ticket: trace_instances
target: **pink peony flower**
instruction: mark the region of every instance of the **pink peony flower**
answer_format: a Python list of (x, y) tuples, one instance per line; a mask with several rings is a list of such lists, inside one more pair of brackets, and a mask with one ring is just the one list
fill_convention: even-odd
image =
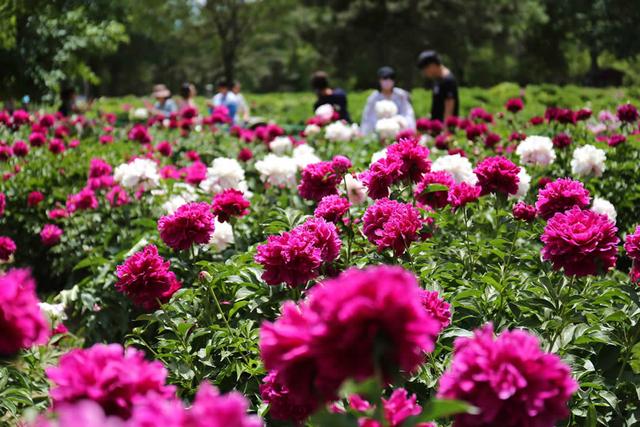
[(110, 144), (114, 142), (114, 138), (113, 135), (105, 134), (106, 135), (101, 135), (99, 138), (99, 143), (103, 145), (106, 145)]
[(136, 306), (148, 311), (157, 308), (159, 304), (167, 302), (171, 297), (181, 286), (174, 273), (170, 271), (170, 262), (163, 259), (159, 254), (155, 245), (150, 244), (140, 251), (135, 253), (116, 269), (118, 280), (115, 285), (116, 289), (129, 297)]
[(58, 138), (53, 138), (49, 143), (49, 144), (48, 148), (51, 153), (55, 154), (59, 154), (65, 151), (66, 148), (63, 140)]
[(185, 181), (190, 184), (197, 185), (202, 181), (206, 179), (207, 171), (207, 166), (202, 162), (196, 159), (192, 164), (182, 170), (185, 174)]
[(57, 366), (46, 369), (47, 376), (54, 384), (50, 391), (54, 408), (86, 399), (99, 403), (107, 415), (116, 415), (125, 419), (130, 416), (136, 400), (152, 394), (160, 398), (168, 399), (174, 396), (174, 387), (165, 385), (167, 371), (159, 361), (148, 362), (144, 358), (144, 353), (134, 348), (124, 348), (118, 344), (97, 344), (89, 348), (72, 350), (61, 357)]
[(241, 162), (246, 162), (253, 158), (253, 154), (251, 150), (246, 147), (244, 147), (239, 151), (238, 156), (238, 160), (243, 161)]
[(392, 248), (396, 256), (402, 255), (408, 247), (412, 241), (416, 241), (419, 237), (418, 232), (422, 227), (422, 223), (419, 212), (413, 205), (401, 203), (394, 200), (384, 198), (378, 200), (366, 210), (363, 218), (363, 232), (370, 242), (378, 246), (378, 252), (388, 248)]
[(614, 147), (623, 143), (626, 142), (626, 138), (624, 135), (620, 134), (613, 134), (615, 135), (611, 135), (607, 140), (607, 144), (611, 147)]
[(0, 192), (0, 217), (4, 216), (5, 211), (6, 207), (6, 195), (2, 192)]
[(466, 204), (474, 202), (478, 200), (480, 196), (481, 192), (481, 188), (476, 185), (471, 185), (465, 182), (460, 182), (462, 183), (456, 184), (450, 188), (448, 195), (448, 202), (451, 206), (454, 211), (461, 207), (464, 207)]
[(301, 423), (312, 414), (316, 406), (316, 402), (303, 401), (292, 395), (288, 388), (277, 381), (277, 371), (270, 371), (260, 386), (260, 393), (262, 398), (265, 403), (269, 404), (269, 415), (276, 420), (287, 420), (296, 423)]
[(451, 323), (451, 315), (450, 304), (440, 297), (437, 291), (428, 291), (424, 290), (422, 298), (422, 304), (427, 311), (439, 324), (439, 333)]
[(411, 373), (423, 360), (423, 352), (432, 350), (439, 326), (422, 305), (422, 292), (417, 283), (415, 276), (400, 267), (378, 266), (363, 270), (349, 269), (335, 279), (327, 280), (311, 289), (306, 301), (297, 306), (290, 302), (284, 304), (281, 317), (274, 322), (263, 322), (260, 337), (261, 356), (267, 369), (276, 371), (275, 380), (287, 388), (290, 396), (298, 404), (318, 405), (336, 399), (338, 388), (347, 379), (364, 380), (374, 375), (378, 367), (386, 378), (390, 378), (400, 369)]
[(337, 229), (333, 223), (328, 222), (321, 218), (311, 218), (295, 229), (305, 235), (308, 240), (312, 241), (314, 246), (320, 250), (320, 257), (325, 262), (331, 262), (339, 257), (341, 246), (341, 241), (338, 235)]
[[(384, 411), (384, 417), (388, 422), (390, 427), (401, 427), (403, 423), (407, 418), (421, 414), (422, 408), (417, 402), (416, 394), (410, 396), (406, 390), (402, 388), (399, 388), (394, 390), (388, 399), (382, 399), (382, 403)], [(431, 423), (421, 423), (416, 427), (429, 427)]]
[(546, 220), (550, 219), (556, 212), (563, 212), (575, 206), (582, 208), (587, 208), (590, 203), (590, 196), (588, 191), (580, 181), (575, 181), (568, 178), (561, 178), (542, 186), (538, 193), (536, 205), (536, 209), (539, 215)]
[(527, 204), (521, 201), (517, 203), (512, 207), (512, 214), (515, 219), (527, 222), (533, 222), (536, 216), (536, 210), (535, 206)]
[(41, 241), (44, 246), (49, 247), (57, 245), (60, 241), (63, 233), (63, 230), (57, 226), (53, 224), (45, 224), (40, 233)]
[(39, 344), (44, 344), (48, 340), (50, 327), (44, 315), (39, 308), (39, 302), (36, 292), (36, 285), (28, 269), (10, 269), (0, 277), (0, 331), (0, 355), (12, 355), (23, 349)]
[(29, 137), (29, 144), (33, 147), (37, 147), (45, 145), (46, 141), (46, 137), (43, 133), (39, 132), (32, 132)]
[(217, 389), (204, 381), (200, 386), (192, 406), (186, 413), (186, 421), (184, 426), (193, 427), (262, 427), (262, 421), (256, 416), (248, 415), (249, 403), (246, 398), (237, 392), (233, 392), (221, 395)]
[(9, 259), (16, 251), (17, 247), (14, 241), (10, 238), (6, 236), (0, 236), (0, 260), (5, 261), (9, 260)]
[(18, 157), (24, 157), (28, 155), (29, 151), (29, 147), (24, 141), (20, 140), (14, 142), (13, 147), (12, 145), (13, 154)]
[(569, 415), (567, 404), (572, 395), (578, 388), (578, 384), (571, 376), (570, 368), (556, 355), (543, 352), (536, 337), (522, 330), (506, 331), (494, 338), (492, 325), (488, 324), (476, 331), (473, 337), (461, 337), (456, 339), (454, 346), (454, 354), (451, 366), (440, 379), (438, 397), (442, 398), (463, 400), (479, 408), (479, 414), (464, 414), (456, 416), (454, 424), (458, 427), (483, 426), (526, 427), (552, 427), (560, 420)]
[(633, 260), (640, 260), (640, 225), (638, 225), (633, 233), (627, 235), (625, 241), (624, 248), (628, 256)]
[[(416, 201), (429, 206), (434, 209), (442, 208), (448, 204), (448, 190), (454, 186), (455, 182), (451, 174), (446, 171), (436, 171), (425, 174), (423, 178), (416, 187), (415, 194)], [(441, 190), (433, 190), (428, 187), (432, 184), (441, 185), (446, 187), (448, 189)]]
[(348, 157), (342, 155), (334, 156), (331, 162), (333, 166), (335, 171), (341, 175), (347, 173), (353, 165), (351, 161)]
[(567, 147), (572, 144), (572, 140), (571, 138), (568, 134), (564, 133), (559, 133), (553, 137), (552, 142), (555, 148), (563, 148)]
[(319, 203), (314, 212), (314, 216), (336, 224), (341, 221), (348, 212), (351, 205), (348, 199), (345, 198), (338, 195), (332, 195), (328, 196), (325, 196)]
[(12, 156), (13, 154), (11, 146), (7, 145), (2, 141), (0, 141), (0, 161), (5, 161), (9, 160)]
[(628, 123), (633, 123), (638, 121), (639, 115), (637, 108), (633, 105), (629, 103), (618, 106), (617, 112), (617, 116), (620, 121)]
[(44, 194), (38, 191), (33, 191), (28, 194), (27, 199), (27, 205), (30, 207), (35, 207), (41, 203), (44, 199)]
[(162, 155), (166, 157), (168, 157), (172, 155), (173, 149), (169, 141), (162, 141), (156, 146), (156, 150)]
[(367, 188), (369, 197), (373, 199), (378, 199), (388, 197), (391, 185), (398, 181), (402, 175), (401, 169), (403, 164), (399, 159), (387, 156), (373, 163), (368, 170), (362, 173), (359, 178)]
[(519, 112), (524, 108), (524, 104), (521, 98), (511, 98), (506, 102), (505, 107), (506, 110), (514, 114)]
[(492, 132), (488, 132), (485, 137), (484, 142), (485, 146), (490, 148), (495, 146), (496, 144), (500, 142), (501, 138), (497, 133)]
[(307, 165), (302, 172), (301, 177), (301, 181), (298, 187), (299, 195), (305, 199), (319, 201), (324, 197), (330, 195), (337, 194), (338, 190), (337, 187), (342, 180), (342, 174), (337, 172), (333, 162), (319, 162)]
[(579, 121), (584, 121), (589, 119), (592, 115), (592, 111), (588, 108), (583, 108), (577, 111), (576, 112), (576, 119)]
[(602, 271), (607, 271), (615, 265), (619, 240), (616, 235), (617, 229), (612, 221), (605, 215), (599, 214), (590, 210), (582, 210), (579, 206), (575, 206), (568, 211), (556, 213), (548, 222), (541, 237), (544, 246), (542, 250), (543, 259), (551, 261), (555, 270), (563, 268), (565, 275), (572, 275), (579, 276), (594, 275)]
[(218, 216), (218, 221), (223, 222), (228, 222), (231, 217), (241, 217), (247, 215), (249, 211), (250, 202), (246, 199), (241, 191), (233, 189), (227, 189), (222, 192), (217, 194), (213, 199), (211, 208), (214, 214)]
[[(115, 416), (106, 416), (101, 406), (95, 402), (90, 400), (81, 400), (77, 402), (66, 404), (62, 404), (55, 412), (58, 419), (52, 420), (42, 415), (37, 418), (34, 423), (28, 425), (28, 427), (127, 427), (148, 427), (134, 424), (130, 425), (120, 418)], [(166, 426), (169, 427), (180, 427), (178, 426)]]
[(487, 158), (481, 161), (474, 170), (474, 172), (478, 178), (478, 183), (481, 188), (481, 195), (492, 193), (508, 195), (517, 193), (518, 189), (520, 167), (519, 167), (509, 160), (503, 157), (498, 156)]
[(152, 138), (147, 129), (144, 125), (140, 124), (135, 124), (132, 128), (128, 133), (128, 139), (132, 141), (136, 141), (142, 144), (146, 144), (151, 142)]
[(178, 208), (174, 214), (161, 217), (158, 222), (158, 229), (161, 238), (165, 244), (175, 250), (185, 250), (196, 244), (204, 244), (208, 243), (214, 230), (214, 218), (209, 204), (201, 202), (193, 202), (182, 205)]
[(68, 195), (66, 205), (66, 210), (71, 213), (72, 213), (78, 210), (98, 209), (98, 201), (93, 190), (85, 186), (79, 193)]
[(418, 138), (405, 138), (391, 145), (387, 149), (387, 158), (397, 159), (400, 163), (400, 171), (399, 180), (409, 180), (415, 183), (419, 181), (425, 173), (429, 172), (431, 168), (431, 162), (428, 157), (429, 155), (429, 149), (419, 144)]
[(56, 208), (51, 210), (50, 210), (47, 215), (48, 219), (54, 220), (68, 217), (69, 215), (66, 209), (60, 208)]
[(125, 205), (129, 203), (130, 201), (128, 194), (121, 186), (115, 185), (108, 192), (105, 196), (111, 207), (117, 207)]

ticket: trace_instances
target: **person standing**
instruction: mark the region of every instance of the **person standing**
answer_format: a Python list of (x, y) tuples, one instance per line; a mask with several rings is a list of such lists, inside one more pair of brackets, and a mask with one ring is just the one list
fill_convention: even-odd
[(417, 63), (418, 67), (426, 78), (434, 81), (433, 89), (431, 113), (431, 118), (445, 121), (449, 116), (459, 116), (459, 104), (458, 85), (455, 77), (451, 71), (443, 65), (439, 55), (435, 50), (427, 50), (420, 53)]
[(239, 81), (235, 81), (232, 88), (232, 92), (236, 97), (237, 101), (236, 120), (234, 120), (238, 123), (245, 123), (249, 121), (250, 116), (250, 112), (249, 107), (241, 91), (241, 85)]
[(368, 98), (363, 111), (361, 129), (362, 133), (366, 135), (375, 131), (376, 123), (378, 119), (376, 111), (376, 103), (383, 100), (390, 100), (397, 106), (397, 115), (401, 116), (405, 119), (408, 129), (415, 129), (415, 114), (411, 102), (409, 93), (403, 89), (395, 87), (395, 72), (392, 67), (384, 66), (379, 69), (377, 73), (379, 80), (379, 89), (374, 91)]
[(317, 71), (312, 75), (311, 82), (312, 88), (317, 95), (317, 99), (313, 106), (314, 111), (322, 105), (328, 104), (331, 105), (338, 114), (339, 119), (351, 122), (351, 119), (348, 110), (346, 92), (339, 88), (332, 88), (329, 83), (328, 75), (323, 71)]
[(235, 119), (238, 104), (236, 95), (230, 90), (230, 84), (226, 80), (222, 80), (218, 83), (217, 90), (217, 94), (213, 98), (210, 107), (216, 107), (223, 106), (227, 108), (229, 117), (233, 120)]

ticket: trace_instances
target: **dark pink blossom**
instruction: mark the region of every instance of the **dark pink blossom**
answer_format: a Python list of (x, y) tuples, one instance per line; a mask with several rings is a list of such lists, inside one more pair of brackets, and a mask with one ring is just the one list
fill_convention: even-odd
[(208, 243), (214, 230), (214, 218), (209, 204), (201, 202), (193, 202), (182, 205), (171, 215), (162, 216), (158, 222), (158, 229), (161, 238), (165, 244), (175, 250), (185, 250), (196, 244), (204, 244)]
[(580, 181), (576, 181), (568, 178), (561, 178), (540, 187), (538, 194), (536, 205), (536, 209), (538, 213), (543, 219), (547, 220), (553, 216), (556, 212), (563, 212), (575, 206), (582, 208), (588, 207), (590, 203), (590, 196), (589, 192)]

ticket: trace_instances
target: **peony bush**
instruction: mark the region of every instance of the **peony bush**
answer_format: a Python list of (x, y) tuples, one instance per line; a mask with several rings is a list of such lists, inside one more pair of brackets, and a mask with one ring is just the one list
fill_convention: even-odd
[(320, 106), (304, 124), (267, 122), (250, 128), (234, 125), (224, 107), (208, 112), (191, 107), (167, 117), (150, 115), (143, 107), (69, 117), (20, 110), (0, 113), (0, 418), (2, 424), (44, 427), (73, 426), (361, 426), (368, 427), (633, 425), (640, 402), (635, 385), (640, 381), (639, 285), (640, 281), (640, 184), (636, 167), (640, 159), (640, 124), (635, 100), (609, 101), (607, 110), (593, 111), (581, 103), (532, 109), (526, 97), (509, 96), (498, 106), (473, 106), (465, 116), (436, 120), (418, 118), (415, 130), (398, 116), (393, 102), (376, 104), (376, 132), (364, 137), (357, 126), (339, 121), (332, 106)]

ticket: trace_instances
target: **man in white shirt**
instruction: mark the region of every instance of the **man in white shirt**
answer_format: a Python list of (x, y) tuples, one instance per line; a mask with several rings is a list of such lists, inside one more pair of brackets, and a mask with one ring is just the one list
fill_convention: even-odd
[(394, 102), (397, 107), (397, 115), (402, 116), (407, 124), (407, 128), (415, 129), (415, 114), (411, 102), (409, 93), (402, 89), (395, 87), (395, 72), (391, 67), (385, 66), (378, 70), (379, 85), (379, 90), (374, 91), (368, 98), (363, 112), (361, 128), (362, 133), (366, 135), (374, 132), (378, 118), (376, 112), (376, 103), (383, 100), (388, 100)]

